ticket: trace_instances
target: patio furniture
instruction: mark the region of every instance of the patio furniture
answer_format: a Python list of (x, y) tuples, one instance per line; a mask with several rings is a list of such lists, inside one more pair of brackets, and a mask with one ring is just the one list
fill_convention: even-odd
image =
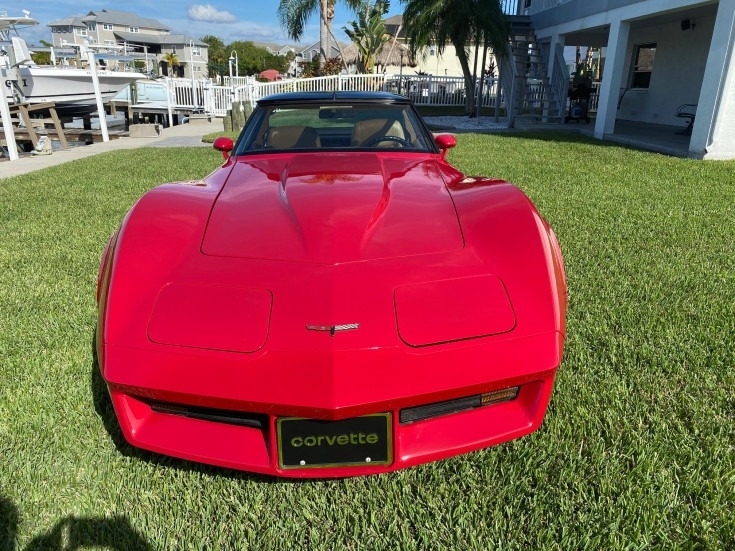
[(572, 120), (579, 121), (584, 119), (587, 124), (591, 121), (588, 113), (589, 107), (589, 102), (591, 94), (591, 87), (589, 87), (584, 84), (581, 84), (570, 88), (568, 93), (569, 101), (568, 113), (565, 119), (565, 124)]
[(678, 107), (676, 112), (675, 117), (687, 119), (687, 126), (684, 128), (676, 132), (676, 134), (685, 135), (691, 136), (692, 132), (693, 126), (696, 115), (697, 104), (683, 104)]

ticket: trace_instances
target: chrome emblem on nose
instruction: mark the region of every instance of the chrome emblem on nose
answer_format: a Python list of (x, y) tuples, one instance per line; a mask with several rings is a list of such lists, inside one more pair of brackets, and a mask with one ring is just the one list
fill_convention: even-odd
[(322, 325), (306, 325), (306, 329), (312, 331), (328, 331), (332, 337), (338, 331), (344, 331), (355, 330), (359, 328), (359, 323), (349, 323), (351, 324), (330, 325), (332, 326)]

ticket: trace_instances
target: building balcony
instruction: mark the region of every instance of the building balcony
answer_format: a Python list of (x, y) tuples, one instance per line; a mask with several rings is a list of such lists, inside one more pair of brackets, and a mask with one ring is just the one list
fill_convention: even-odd
[[(611, 2), (608, 0), (507, 0), (507, 4), (525, 4), (517, 15), (534, 15), (563, 7), (563, 11), (569, 15), (573, 15), (583, 17), (611, 10)], [(646, 0), (617, 0), (614, 4), (615, 9), (638, 4)], [(691, 0), (691, 5), (703, 3), (696, 0)]]

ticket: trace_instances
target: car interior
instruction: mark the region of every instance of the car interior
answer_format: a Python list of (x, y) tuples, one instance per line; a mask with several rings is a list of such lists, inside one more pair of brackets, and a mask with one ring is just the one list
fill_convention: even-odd
[(431, 139), (411, 111), (402, 106), (381, 105), (373, 106), (340, 106), (298, 105), (294, 106), (276, 106), (265, 108), (248, 122), (253, 131), (246, 129), (244, 142), (240, 151), (267, 150), (302, 150), (332, 148), (406, 149), (428, 151)]

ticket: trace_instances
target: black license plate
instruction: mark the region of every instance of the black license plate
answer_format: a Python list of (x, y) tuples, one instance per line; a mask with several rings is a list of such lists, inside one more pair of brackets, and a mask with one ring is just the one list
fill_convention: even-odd
[(392, 443), (391, 414), (385, 413), (352, 418), (338, 421), (326, 421), (297, 418), (278, 418), (277, 425), (279, 462), (281, 468), (311, 468), (364, 465), (383, 465), (392, 463)]

